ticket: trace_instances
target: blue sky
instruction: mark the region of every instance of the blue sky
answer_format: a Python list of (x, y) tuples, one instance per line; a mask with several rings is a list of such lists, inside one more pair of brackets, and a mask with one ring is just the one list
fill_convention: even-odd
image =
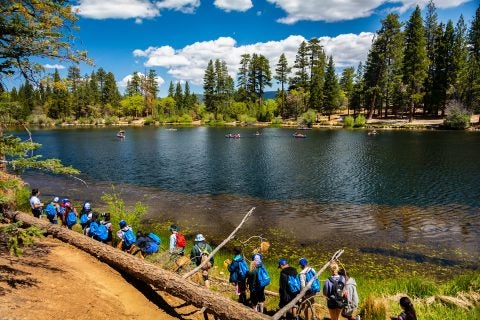
[[(319, 37), (328, 55), (333, 54), (338, 71), (347, 66), (357, 66), (359, 61), (365, 60), (374, 32), (379, 28), (381, 19), (392, 10), (400, 14), (402, 21), (406, 21), (415, 5), (425, 6), (428, 1), (421, 0), (228, 0), (78, 0), (72, 2), (79, 15), (78, 25), (80, 29), (76, 34), (75, 46), (79, 49), (86, 50), (95, 62), (95, 68), (101, 67), (114, 73), (121, 91), (130, 75), (135, 71), (143, 73), (152, 67), (158, 72), (160, 85), (160, 95), (165, 97), (170, 81), (188, 81), (193, 92), (201, 93), (203, 73), (209, 60), (220, 59), (226, 61), (231, 75), (235, 79), (240, 55), (244, 53), (258, 53), (268, 57), (273, 68), (282, 52), (286, 54), (289, 64), (293, 64), (296, 52), (301, 41)], [(469, 26), (478, 5), (478, 1), (460, 0), (437, 0), (435, 3), (440, 22), (452, 19), (455, 24), (462, 13)], [(57, 67), (64, 76), (69, 65), (56, 62), (45, 64), (47, 72), (53, 72), (52, 67)], [(90, 73), (93, 67), (81, 65), (82, 74)]]

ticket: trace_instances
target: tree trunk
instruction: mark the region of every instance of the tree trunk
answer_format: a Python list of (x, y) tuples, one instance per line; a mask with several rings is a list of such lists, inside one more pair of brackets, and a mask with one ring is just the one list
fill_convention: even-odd
[(151, 263), (133, 256), (81, 234), (53, 224), (46, 220), (38, 219), (25, 213), (19, 212), (9, 212), (5, 216), (16, 221), (21, 221), (27, 226), (36, 226), (42, 228), (55, 237), (76, 247), (94, 256), (101, 261), (120, 271), (128, 274), (143, 282), (154, 286), (199, 308), (205, 308), (209, 314), (213, 314), (220, 319), (236, 319), (240, 320), (251, 319), (270, 319), (265, 315), (254, 311), (241, 304), (209, 290), (190, 281), (183, 279), (178, 275), (163, 269)]

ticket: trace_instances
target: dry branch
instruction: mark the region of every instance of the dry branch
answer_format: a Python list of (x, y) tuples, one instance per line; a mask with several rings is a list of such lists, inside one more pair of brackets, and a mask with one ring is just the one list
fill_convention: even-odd
[(199, 308), (206, 308), (209, 314), (214, 314), (217, 318), (222, 319), (242, 320), (251, 319), (255, 320), (270, 319), (267, 316), (257, 312), (241, 304), (184, 279), (176, 274), (163, 269), (147, 261), (138, 258), (76, 232), (50, 223), (47, 220), (35, 218), (28, 214), (19, 212), (10, 212), (5, 215), (10, 219), (23, 222), (25, 226), (36, 226), (42, 228), (55, 237), (76, 247), (94, 256), (108, 265), (141, 281), (181, 299)]
[(214, 255), (225, 245), (233, 238), (235, 234), (242, 226), (251, 215), (255, 209), (255, 207), (252, 207), (245, 215), (240, 223), (230, 235), (218, 246), (210, 253), (207, 259), (206, 259), (198, 266), (191, 271), (183, 275), (182, 278), (186, 279), (188, 278), (200, 270), (203, 266), (207, 264)]

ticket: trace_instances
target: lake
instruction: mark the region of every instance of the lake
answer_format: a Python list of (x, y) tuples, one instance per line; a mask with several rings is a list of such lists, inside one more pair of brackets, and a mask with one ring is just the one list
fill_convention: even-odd
[[(55, 194), (70, 197), (79, 201), (86, 199), (98, 201), (102, 192), (109, 192), (113, 183), (129, 203), (139, 200), (148, 204), (150, 217), (154, 220), (175, 222), (196, 231), (221, 236), (229, 233), (252, 205), (257, 208), (254, 215), (247, 223), (246, 230), (258, 234), (277, 229), (303, 243), (323, 243), (327, 246), (384, 247), (398, 244), (440, 250), (460, 250), (478, 259), (480, 244), (480, 134), (473, 132), (434, 131), (382, 131), (373, 137), (363, 130), (318, 129), (303, 131), (308, 137), (304, 139), (293, 138), (293, 129), (277, 128), (259, 129), (259, 136), (256, 128), (162, 127), (126, 128), (126, 139), (116, 138), (116, 128), (61, 129), (32, 131), (33, 140), (44, 146), (37, 152), (45, 157), (54, 157), (79, 169), (88, 186), (73, 179), (30, 173), (23, 176), (32, 186), (41, 188), (45, 197)], [(224, 138), (227, 133), (240, 133), (241, 139)], [(24, 132), (16, 132), (23, 137), (28, 137)]]

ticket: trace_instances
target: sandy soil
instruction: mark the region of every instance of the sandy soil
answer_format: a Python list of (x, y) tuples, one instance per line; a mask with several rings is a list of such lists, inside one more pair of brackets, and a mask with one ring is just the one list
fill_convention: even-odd
[(44, 239), (33, 247), (25, 250), (24, 255), (18, 258), (8, 255), (2, 249), (0, 259), (0, 319), (18, 320), (23, 319), (90, 319), (113, 319), (117, 320), (128, 319), (201, 319), (196, 309), (190, 306), (183, 306), (183, 301), (163, 293), (159, 293), (146, 286), (132, 285), (133, 281), (125, 278), (115, 270), (91, 256), (69, 245), (54, 239)]

